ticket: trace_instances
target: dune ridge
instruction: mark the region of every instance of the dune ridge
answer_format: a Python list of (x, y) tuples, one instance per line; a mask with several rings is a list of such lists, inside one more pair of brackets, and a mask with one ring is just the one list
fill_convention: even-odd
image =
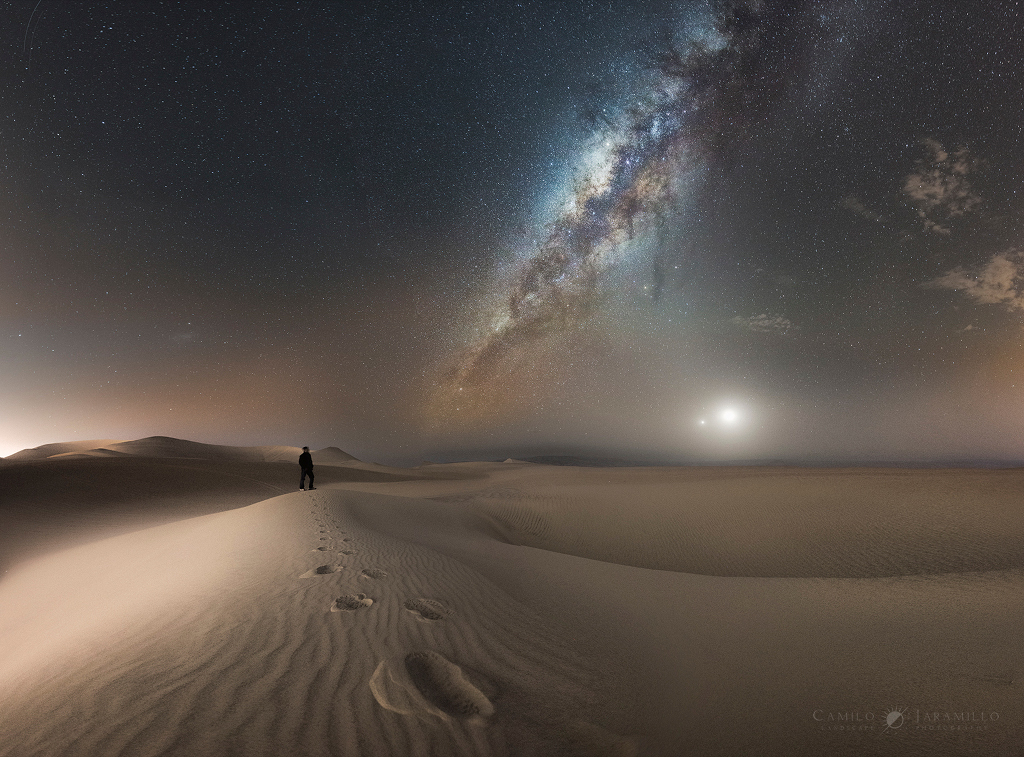
[[(193, 519), (78, 548), (62, 557), (82, 567), (74, 579), (54, 576), (54, 558), (26, 565), (0, 586), (0, 607), (24, 606), (34, 595), (51, 608), (46, 614), (27, 613), (0, 626), (6, 652), (0, 668), (0, 756), (163, 754), (171, 755), (372, 754), (471, 755), (549, 753), (564, 742), (564, 722), (590, 735), (564, 754), (634, 754), (629, 741), (586, 719), (597, 711), (592, 693), (600, 689), (598, 675), (546, 620), (466, 566), (437, 553), (358, 526), (346, 517), (345, 493), (288, 494), (242, 509)], [(425, 622), (407, 609), (406, 604), (447, 607), (447, 614)], [(56, 617), (90, 615), (90, 622), (61, 626)], [(184, 550), (189, 556), (186, 571), (167, 562)], [(317, 572), (327, 555), (331, 570)], [(128, 581), (128, 594), (112, 589)]]
[(33, 448), (23, 449), (1, 459), (9, 461), (22, 461), (44, 459), (62, 454), (86, 452), (119, 443), (123, 440), (102, 439), (73, 442), (66, 442), (46, 444)]
[[(140, 457), (179, 458), (252, 462), (295, 462), (302, 451), (300, 447), (282, 445), (238, 446), (209, 444), (162, 436), (154, 436), (131, 441), (99, 440), (50, 444), (17, 452), (3, 459), (10, 461), (21, 461), (54, 458), (133, 456)], [(317, 464), (335, 464), (358, 462), (355, 457), (336, 447), (331, 446), (313, 452)]]

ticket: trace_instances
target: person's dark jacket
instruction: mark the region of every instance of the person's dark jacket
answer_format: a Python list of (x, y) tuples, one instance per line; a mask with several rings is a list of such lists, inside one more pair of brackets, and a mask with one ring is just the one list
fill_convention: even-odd
[(304, 452), (299, 456), (299, 461), (300, 467), (304, 470), (313, 470), (313, 465), (311, 455), (309, 452)]

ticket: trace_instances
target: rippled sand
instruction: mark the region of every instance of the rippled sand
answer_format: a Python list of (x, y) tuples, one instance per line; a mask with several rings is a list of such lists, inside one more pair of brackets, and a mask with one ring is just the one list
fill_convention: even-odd
[[(1024, 618), (1023, 471), (724, 468), (580, 469), (516, 463), (471, 463), (401, 471), (347, 461), (323, 467), (317, 491), (277, 493), (296, 472), (284, 463), (194, 460), (173, 470), (154, 458), (28, 461), (0, 466), (0, 512), (24, 541), (40, 527), (52, 532), (31, 558), (20, 557), (0, 582), (0, 755), (666, 755), (1012, 755), (1021, 739), (1020, 632)], [(120, 501), (120, 479), (158, 471), (166, 497), (147, 489), (159, 524), (125, 533), (123, 523), (101, 518), (109, 498), (140, 527), (147, 512)], [(19, 488), (24, 471), (61, 480), (61, 486)], [(206, 491), (218, 471), (234, 483)]]

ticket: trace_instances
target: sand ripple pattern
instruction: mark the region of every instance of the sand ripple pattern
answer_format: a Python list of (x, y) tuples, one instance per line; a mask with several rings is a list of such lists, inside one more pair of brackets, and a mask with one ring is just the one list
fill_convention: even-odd
[[(81, 617), (109, 623), (111, 633), (96, 637), (92, 645), (76, 642), (47, 657), (59, 661), (59, 677), (47, 669), (11, 672), (8, 648), (0, 656), (0, 757), (216, 757), (232, 754), (260, 757), (300, 754), (346, 757), (369, 755), (471, 757), (585, 753), (564, 749), (567, 711), (585, 732), (599, 735), (585, 754), (631, 754), (629, 742), (588, 722), (603, 671), (590, 669), (576, 649), (531, 608), (512, 599), (466, 565), (428, 549), (346, 522), (345, 492), (318, 491), (285, 495), (253, 506), (144, 532), (151, 543), (134, 545), (132, 533), (115, 549), (122, 574), (107, 575), (111, 587), (132, 587), (154, 575), (153, 592), (136, 608), (128, 604), (103, 621), (104, 605), (74, 590), (68, 598), (65, 571), (41, 564), (40, 575), (54, 577), (53, 596), (41, 599), (61, 620), (49, 626), (56, 640)], [(193, 560), (159, 559), (188, 551)], [(608, 752), (603, 745), (619, 744), (627, 751)]]

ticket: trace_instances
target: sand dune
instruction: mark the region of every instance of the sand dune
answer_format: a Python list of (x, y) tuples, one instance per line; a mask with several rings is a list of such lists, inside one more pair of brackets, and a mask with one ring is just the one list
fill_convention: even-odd
[[(509, 744), (546, 754), (575, 728), (609, 754), (629, 754), (626, 743), (586, 719), (600, 678), (529, 604), (517, 603), (475, 571), (445, 556), (361, 527), (347, 518), (344, 492), (285, 495), (244, 509), (184, 521), (82, 547), (25, 566), (0, 585), (4, 658), (0, 667), (1, 755), (185, 754), (523, 754)], [(73, 576), (54, 569), (75, 564)]]
[[(259, 500), (21, 561), (0, 581), (0, 755), (1011, 755), (1022, 737), (1024, 575), (1015, 491), (1024, 485), (1024, 471), (796, 470), (795, 469), (567, 469), (521, 462), (434, 465), (402, 474), (340, 465), (317, 491), (266, 496), (244, 486), (272, 486), (273, 476), (295, 469), (279, 463), (232, 463), (251, 467), (251, 483), (231, 479)], [(53, 478), (102, 481), (101, 470), (155, 474), (158, 461), (148, 458), (39, 461), (4, 467), (0, 475), (52, 466)], [(172, 468), (182, 493), (199, 473)], [(235, 495), (225, 489), (205, 494), (222, 503)]]
[[(0, 467), (0, 574), (27, 557), (45, 550), (53, 550), (170, 521), (246, 506), (276, 495), (297, 489), (298, 467), (294, 461), (269, 463), (193, 458), (155, 458), (117, 455), (105, 456), (62, 457), (6, 463)], [(372, 464), (351, 462), (317, 466), (317, 484), (394, 481), (437, 475), (418, 471), (380, 469)]]
[(353, 485), (357, 488), (465, 504), (488, 521), (501, 540), (625, 565), (719, 576), (858, 578), (1024, 568), (1024, 520), (1020, 516), (1024, 470), (1005, 470), (861, 468), (841, 469), (751, 468), (571, 468), (507, 462), (442, 466), (467, 475), (460, 481), (424, 479), (380, 486), (369, 482)]
[(316, 464), (332, 464), (354, 462), (358, 462), (355, 457), (336, 447), (326, 447), (312, 452)]
[[(132, 441), (100, 440), (51, 444), (18, 452), (3, 459), (10, 461), (19, 461), (54, 458), (133, 456), (137, 457), (198, 459), (249, 462), (296, 462), (301, 451), (300, 447), (277, 445), (251, 447), (209, 444), (161, 436), (155, 436)], [(335, 446), (313, 451), (316, 465), (331, 465), (360, 461)]]
[(71, 454), (88, 451), (120, 443), (119, 440), (88, 440), (84, 441), (48, 444), (23, 450), (1, 459), (9, 461), (22, 461), (42, 459), (63, 454)]

